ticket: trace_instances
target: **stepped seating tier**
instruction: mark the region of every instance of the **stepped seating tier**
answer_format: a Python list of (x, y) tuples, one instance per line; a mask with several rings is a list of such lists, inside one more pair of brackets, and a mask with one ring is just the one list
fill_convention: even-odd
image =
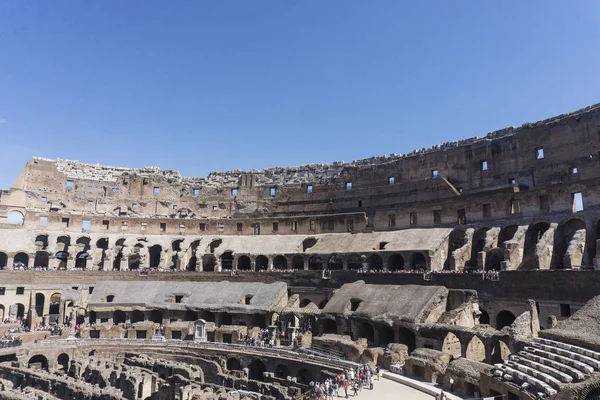
[(505, 364), (498, 364), (496, 367), (504, 372), (503, 378), (506, 380), (511, 381), (515, 378), (520, 382), (525, 382), (548, 395), (552, 396), (556, 394), (557, 390), (551, 387), (550, 385), (539, 379)]
[(569, 383), (573, 382), (573, 377), (559, 370), (554, 368), (531, 360), (524, 357), (514, 356), (516, 355), (512, 355), (508, 358), (511, 362), (523, 365), (530, 368), (537, 370), (549, 375), (563, 383)]

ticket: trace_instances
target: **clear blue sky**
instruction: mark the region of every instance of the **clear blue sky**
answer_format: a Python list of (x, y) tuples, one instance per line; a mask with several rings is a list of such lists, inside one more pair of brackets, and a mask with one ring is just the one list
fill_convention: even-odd
[(405, 152), (452, 140), (485, 134), (492, 130), (537, 120), (600, 102), (600, 0), (411, 1), (356, 0), (148, 1), (28, 1), (0, 0), (0, 187), (8, 188), (26, 161), (33, 156), (74, 159), (85, 162), (136, 167), (152, 165), (179, 170), (187, 176), (205, 176), (210, 170), (247, 169), (364, 158), (376, 155)]

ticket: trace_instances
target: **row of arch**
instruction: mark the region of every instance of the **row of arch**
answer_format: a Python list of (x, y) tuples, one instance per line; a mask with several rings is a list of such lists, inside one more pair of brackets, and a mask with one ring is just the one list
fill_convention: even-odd
[[(244, 366), (238, 358), (231, 357), (226, 360), (226, 368), (231, 371), (241, 371), (246, 368), (248, 369), (248, 376), (250, 380), (264, 381), (264, 372), (269, 372), (263, 361), (255, 358)], [(288, 377), (296, 377), (298, 383), (307, 384), (313, 381), (314, 377), (310, 369), (306, 368), (302, 368), (295, 374), (293, 374), (288, 366), (284, 364), (278, 364), (272, 371), (277, 378), (284, 379)]]

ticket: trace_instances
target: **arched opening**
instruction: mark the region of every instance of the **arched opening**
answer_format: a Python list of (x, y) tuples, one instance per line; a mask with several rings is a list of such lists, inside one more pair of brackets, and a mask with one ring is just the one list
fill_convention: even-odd
[(66, 270), (67, 262), (69, 257), (69, 253), (65, 251), (60, 251), (55, 254), (55, 258), (59, 260), (59, 264), (58, 269), (61, 270)]
[(480, 309), (481, 314), (479, 318), (479, 324), (485, 324), (489, 325), (490, 323), (490, 317), (488, 312), (482, 309)]
[(128, 260), (128, 264), (129, 270), (137, 270), (140, 268), (141, 264), (141, 258), (139, 252), (135, 252), (135, 253), (130, 254)]
[(115, 310), (113, 317), (113, 323), (116, 324), (126, 323), (126, 314), (124, 311), (120, 310)]
[(413, 351), (415, 349), (416, 345), (416, 341), (415, 334), (410, 330), (406, 328), (401, 327), (398, 331), (399, 335), (399, 343), (406, 345), (408, 347), (409, 353)]
[(284, 256), (280, 255), (277, 255), (273, 260), (273, 265), (274, 269), (279, 270), (287, 270), (287, 260)]
[(442, 350), (443, 352), (451, 355), (455, 358), (459, 358), (461, 355), (461, 344), (460, 340), (456, 335), (449, 331), (443, 341)]
[(23, 225), (24, 223), (24, 215), (19, 211), (10, 211), (7, 216), (6, 221), (7, 224), (12, 225)]
[(214, 313), (207, 310), (202, 310), (200, 314), (200, 318), (207, 322), (215, 322), (216, 320), (215, 314)]
[(0, 252), (0, 269), (3, 269), (9, 265), (7, 265), (8, 261), (8, 257), (6, 253)]
[(25, 269), (28, 268), (29, 258), (29, 257), (26, 253), (20, 252), (21, 253), (17, 253), (14, 257), (14, 261), (13, 266), (15, 268), (21, 268)]
[(210, 254), (205, 254), (202, 258), (203, 271), (208, 272), (214, 272), (216, 263), (216, 259), (214, 255)]
[(370, 271), (379, 271), (383, 269), (383, 261), (381, 257), (377, 254), (372, 254), (367, 258), (368, 266)]
[(414, 253), (411, 259), (411, 269), (414, 270), (426, 270), (427, 265), (427, 261), (425, 256), (421, 253)]
[(500, 271), (502, 266), (501, 262), (505, 260), (504, 248), (493, 248), (488, 251), (486, 255), (485, 264), (485, 270), (490, 271), (488, 270)]
[(47, 267), (49, 264), (50, 254), (46, 251), (37, 251), (35, 254), (34, 263), (34, 267)]
[(474, 336), (470, 341), (467, 347), (466, 352), (466, 358), (470, 360), (481, 362), (485, 362), (485, 348), (484, 344), (478, 337)]
[(35, 306), (36, 316), (39, 317), (43, 317), (44, 311), (45, 299), (45, 295), (41, 293), (36, 293), (35, 298)]
[(59, 319), (61, 303), (61, 294), (59, 293), (53, 293), (50, 299), (49, 315), (49, 319), (50, 323), (58, 323)]
[(149, 266), (151, 268), (158, 268), (162, 266), (160, 264), (161, 260), (162, 246), (158, 245), (154, 245), (148, 248)]
[(394, 343), (395, 339), (394, 331), (393, 330), (389, 325), (384, 324), (379, 326), (378, 330), (379, 338), (379, 346), (383, 347), (386, 346), (391, 343)]
[(320, 309), (324, 309), (324, 308), (327, 304), (329, 300), (325, 299), (326, 300), (323, 300), (319, 303), (318, 308)]
[(511, 353), (509, 348), (507, 344), (502, 341), (498, 341), (494, 346), (491, 353), (491, 364), (497, 364), (504, 363), (509, 357)]
[(89, 323), (91, 324), (95, 324), (97, 319), (97, 315), (95, 311), (90, 311), (89, 314)]
[(5, 315), (5, 309), (4, 305), (0, 304), (0, 323), (1, 323), (6, 320)]
[(304, 268), (304, 260), (302, 256), (298, 255), (297, 255), (292, 258), (292, 269), (297, 270), (303, 270)]
[(198, 262), (198, 259), (196, 255), (197, 251), (198, 248), (200, 244), (200, 240), (197, 240), (193, 241), (188, 249), (189, 259), (186, 268), (187, 271), (195, 271), (199, 268), (197, 266)]
[(108, 238), (99, 238), (96, 243), (96, 247), (103, 250), (107, 250), (108, 249), (108, 245), (109, 243)]
[(343, 270), (343, 259), (338, 256), (334, 256), (330, 257), (327, 263), (327, 269), (330, 270)]
[(209, 249), (210, 253), (214, 253), (215, 249), (219, 247), (222, 243), (222, 239), (213, 239), (209, 245)]
[(478, 264), (478, 253), (484, 250), (486, 243), (486, 239), (489, 228), (481, 228), (475, 232), (472, 238), (471, 257), (469, 261), (469, 266), (472, 268), (477, 268)]
[[(586, 251), (586, 226), (585, 221), (577, 218), (566, 221), (560, 226), (556, 235), (555, 234), (554, 257), (555, 259), (553, 263), (558, 269), (570, 268), (574, 266), (581, 266), (583, 263), (583, 256)], [(567, 257), (571, 258), (565, 263)], [(573, 242), (574, 246), (570, 247)]]
[(302, 244), (303, 252), (306, 252), (306, 250), (312, 247), (316, 244), (318, 240), (315, 238), (311, 237), (303, 240)]
[(66, 353), (61, 353), (58, 357), (57, 359), (58, 369), (62, 371), (66, 374), (68, 372), (69, 364), (69, 357)]
[(351, 270), (359, 270), (363, 268), (363, 261), (361, 255), (354, 254), (348, 257), (348, 269)]
[(260, 255), (256, 257), (255, 262), (255, 270), (259, 271), (268, 269), (268, 259), (267, 257), (263, 255)]
[(307, 306), (311, 303), (311, 300), (307, 298), (303, 299), (302, 299), (299, 304), (300, 308), (303, 308)]
[(262, 329), (266, 328), (265, 316), (263, 315), (257, 314), (253, 314), (251, 318), (251, 321), (252, 327), (258, 327)]
[(228, 270), (232, 270), (233, 268), (233, 261), (234, 259), (233, 252), (229, 251), (225, 251), (221, 256), (221, 265), (223, 269)]
[(370, 345), (374, 344), (375, 340), (374, 330), (373, 326), (369, 323), (364, 321), (360, 321), (358, 324), (357, 335), (357, 339), (362, 338), (366, 339), (369, 344)]
[(226, 312), (222, 312), (220, 316), (220, 325), (233, 325), (233, 320), (232, 315)]
[(319, 322), (320, 330), (321, 334), (337, 334), (338, 330), (337, 324), (335, 320), (331, 319), (321, 319)]
[(67, 251), (70, 246), (71, 242), (70, 236), (66, 235), (62, 235), (64, 236), (59, 236), (57, 239), (57, 247), (58, 251)]
[(286, 379), (290, 374), (289, 368), (285, 365), (284, 364), (280, 364), (276, 367), (275, 372), (275, 376), (278, 378), (282, 379)]
[(144, 312), (139, 310), (133, 310), (131, 314), (131, 323), (142, 322), (145, 320)]
[(251, 260), (249, 256), (243, 255), (238, 258), (237, 265), (237, 269), (239, 270), (246, 271), (250, 271), (251, 269)]
[(521, 264), (520, 269), (534, 269), (539, 268), (539, 264), (535, 256), (536, 247), (538, 243), (544, 234), (549, 228), (550, 224), (546, 222), (539, 222), (529, 226), (526, 232), (523, 253), (523, 260)]
[(199, 319), (198, 316), (198, 312), (191, 310), (186, 310), (184, 317), (184, 321), (195, 321)]
[(498, 247), (502, 247), (503, 243), (506, 241), (513, 239), (515, 234), (518, 229), (518, 225), (508, 225), (510, 226), (503, 227), (500, 232), (498, 239)]
[(309, 258), (309, 270), (323, 270), (323, 261), (321, 257), (317, 256), (313, 256)]
[(301, 368), (303, 369), (300, 369), (296, 377), (297, 378), (297, 382), (306, 385), (313, 381), (312, 373), (309, 369), (305, 368)]
[(238, 371), (242, 369), (241, 366), (239, 359), (235, 358), (228, 358), (226, 362), (226, 366), (228, 370), (236, 370)]
[(121, 262), (123, 258), (123, 254), (119, 247), (115, 247), (116, 255), (114, 258), (113, 263), (113, 270), (120, 270), (120, 268)]
[(36, 355), (32, 357), (31, 357), (28, 362), (28, 368), (38, 370), (44, 370), (48, 371), (48, 362), (47, 358), (43, 355)]
[(261, 360), (255, 359), (254, 358), (248, 367), (249, 369), (249, 373), (248, 375), (250, 380), (263, 381), (264, 377), (264, 373), (266, 372), (266, 368), (264, 364)]
[(509, 326), (514, 322), (516, 318), (515, 315), (511, 312), (506, 310), (502, 310), (504, 311), (499, 312), (496, 317), (496, 329), (499, 330), (503, 329), (504, 327)]
[(466, 240), (465, 235), (466, 231), (463, 229), (454, 229), (450, 234), (448, 238), (448, 251), (446, 260), (445, 260), (443, 269), (448, 270), (452, 269), (451, 261), (453, 252), (461, 248), (466, 244)]
[(86, 269), (87, 264), (87, 260), (89, 256), (89, 254), (86, 250), (82, 252), (78, 253), (76, 257), (76, 262), (75, 267), (78, 269)]
[(592, 390), (586, 395), (585, 400), (600, 400), (600, 388), (596, 388)]
[(404, 269), (404, 265), (405, 263), (404, 259), (401, 254), (393, 253), (388, 259), (388, 270), (393, 271), (399, 271)]
[(161, 310), (160, 310), (154, 309), (156, 310), (151, 310), (150, 316), (150, 320), (155, 323), (162, 324), (163, 320), (163, 314)]
[(35, 243), (36, 247), (41, 250), (46, 250), (48, 246), (48, 235), (46, 234), (36, 235)]

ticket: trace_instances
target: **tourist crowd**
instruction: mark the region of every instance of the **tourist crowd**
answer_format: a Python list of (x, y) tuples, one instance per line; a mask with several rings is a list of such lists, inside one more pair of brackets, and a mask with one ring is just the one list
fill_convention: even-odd
[(19, 346), (23, 343), (21, 337), (17, 336), (13, 336), (8, 334), (6, 334), (0, 337), (0, 348), (13, 347)]
[(373, 382), (375, 378), (379, 379), (380, 373), (379, 366), (374, 369), (367, 365), (363, 365), (355, 369), (349, 369), (331, 378), (328, 378), (321, 382), (315, 383), (311, 393), (312, 400), (333, 400), (334, 396), (337, 398), (341, 397), (348, 398), (350, 394), (355, 397), (364, 387), (368, 387), (371, 391), (373, 388)]

